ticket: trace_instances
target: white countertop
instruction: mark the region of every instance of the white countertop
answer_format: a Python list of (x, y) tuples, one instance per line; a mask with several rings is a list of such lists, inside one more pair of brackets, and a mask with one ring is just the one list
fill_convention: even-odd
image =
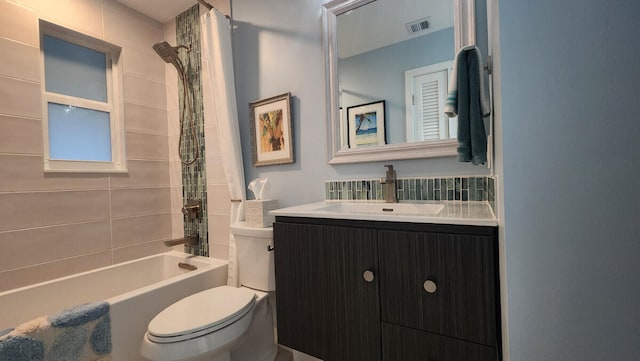
[[(434, 215), (422, 215), (417, 213), (413, 214), (406, 213), (400, 214), (386, 214), (359, 212), (355, 213), (347, 212), (342, 212), (329, 206), (339, 203), (343, 203), (346, 201), (323, 201), (269, 211), (270, 215), (279, 216), (339, 219), (400, 222), (446, 224), (485, 226), (497, 226), (498, 222), (489, 204), (485, 202), (480, 202), (470, 201), (466, 202), (456, 201), (442, 201), (410, 202), (415, 203), (443, 204), (443, 210)], [(376, 202), (378, 204), (393, 207), (394, 203), (386, 203)], [(347, 202), (350, 203), (374, 203), (375, 202), (358, 201)]]

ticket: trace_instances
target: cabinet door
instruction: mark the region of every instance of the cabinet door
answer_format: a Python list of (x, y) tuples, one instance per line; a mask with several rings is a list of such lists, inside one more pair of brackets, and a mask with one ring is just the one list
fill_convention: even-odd
[[(327, 361), (373, 361), (380, 360), (381, 347), (380, 312), (378, 296), (376, 231), (353, 228), (276, 222), (274, 228), (276, 279), (276, 296), (279, 343)], [(375, 276), (371, 283), (364, 280), (363, 273), (370, 269)]]
[(492, 346), (497, 346), (497, 316), (495, 255), (496, 240), (490, 236), (391, 231), (380, 231), (379, 235), (382, 320), (412, 328)]
[(383, 361), (494, 361), (498, 360), (498, 356), (496, 347), (482, 345), (471, 342), (434, 334), (387, 323), (382, 323), (383, 345)]

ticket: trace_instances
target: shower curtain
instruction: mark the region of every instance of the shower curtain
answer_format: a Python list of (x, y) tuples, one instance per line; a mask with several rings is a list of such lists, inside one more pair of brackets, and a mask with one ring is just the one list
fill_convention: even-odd
[[(225, 16), (213, 8), (201, 16), (201, 30), (204, 58), (208, 66), (208, 74), (204, 74), (209, 81), (212, 101), (210, 105), (205, 108), (205, 114), (210, 115), (217, 125), (218, 133), (218, 138), (223, 166), (231, 198), (230, 211), (230, 224), (244, 220), (243, 202), (246, 198), (245, 189), (245, 182), (237, 110), (231, 39), (230, 22)], [(233, 235), (229, 233), (229, 252), (228, 285), (239, 286), (238, 275), (238, 267), (236, 251), (236, 243)]]

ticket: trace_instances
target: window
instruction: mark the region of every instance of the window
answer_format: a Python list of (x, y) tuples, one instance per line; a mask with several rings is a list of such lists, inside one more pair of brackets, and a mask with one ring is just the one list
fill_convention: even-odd
[(452, 62), (445, 62), (405, 71), (405, 91), (407, 95), (406, 116), (407, 141), (420, 141), (456, 138), (457, 134), (457, 118), (449, 119), (443, 111), (444, 104), (448, 90), (448, 80)]
[(62, 172), (126, 172), (126, 162), (124, 156), (124, 139), (121, 81), (121, 75), (119, 66), (120, 48), (100, 40), (83, 35), (41, 20), (40, 25), (43, 82), (42, 86), (44, 119), (45, 171)]

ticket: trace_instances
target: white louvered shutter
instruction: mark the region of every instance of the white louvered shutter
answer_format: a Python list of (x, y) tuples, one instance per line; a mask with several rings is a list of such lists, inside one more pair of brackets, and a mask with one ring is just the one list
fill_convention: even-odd
[(440, 139), (445, 139), (449, 138), (449, 128), (447, 122), (447, 116), (444, 114), (443, 109), (447, 94), (447, 69), (438, 71), (413, 77), (413, 94), (414, 106), (413, 104), (414, 140), (416, 141)]

